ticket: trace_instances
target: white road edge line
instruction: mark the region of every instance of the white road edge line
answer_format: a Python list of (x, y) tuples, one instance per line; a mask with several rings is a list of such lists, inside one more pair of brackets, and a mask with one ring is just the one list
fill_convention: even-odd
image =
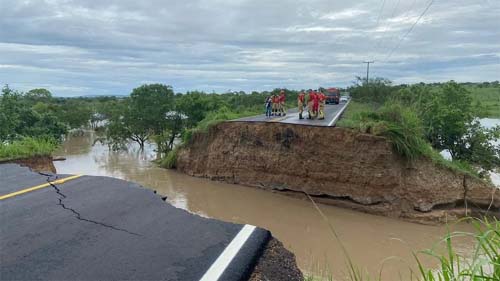
[(252, 225), (245, 224), (243, 227), (221, 254), (217, 259), (210, 267), (200, 280), (201, 281), (214, 281), (219, 279), (225, 270), (248, 239), (254, 231), (256, 227)]
[(351, 99), (349, 99), (344, 106), (337, 114), (328, 125), (329, 126), (331, 126), (336, 123), (336, 122), (339, 118), (342, 113), (344, 112), (347, 107), (348, 104), (350, 103)]

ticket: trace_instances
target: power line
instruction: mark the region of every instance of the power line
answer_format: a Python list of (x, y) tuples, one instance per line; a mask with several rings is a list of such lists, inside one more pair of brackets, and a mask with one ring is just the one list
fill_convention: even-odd
[[(403, 18), (408, 15), (409, 15), (412, 10), (413, 10), (415, 5), (417, 1), (415, 0), (414, 0), (408, 10), (400, 15), (399, 17), (403, 17)], [(396, 39), (396, 34), (393, 34), (387, 42), (390, 43), (386, 46), (390, 46), (394, 39), (395, 37)], [(385, 53), (386, 53), (386, 51), (382, 52)], [(399, 39), (399, 36), (398, 37)]]
[[(384, 35), (385, 35), (390, 24), (389, 25), (389, 21), (387, 24), (386, 23), (382, 32), (382, 34), (376, 45), (374, 49), (378, 49), (380, 46), (383, 40)], [(398, 1), (394, 7), (394, 8), (391, 14), (390, 18), (393, 18), (398, 8), (401, 1), (402, 0), (398, 0)]]
[(386, 0), (383, 0), (383, 1), (380, 11), (379, 9), (379, 14), (377, 18), (376, 28), (378, 28), (378, 27), (381, 17), (385, 4)]
[(383, 60), (386, 61), (391, 57), (395, 50), (399, 48), (402, 42), (411, 32), (417, 24), (426, 13), (432, 5), (434, 2), (434, 0), (431, 0), (425, 9), (420, 15), (410, 28), (404, 35), (405, 36), (401, 37), (397, 44), (390, 52), (388, 56)]

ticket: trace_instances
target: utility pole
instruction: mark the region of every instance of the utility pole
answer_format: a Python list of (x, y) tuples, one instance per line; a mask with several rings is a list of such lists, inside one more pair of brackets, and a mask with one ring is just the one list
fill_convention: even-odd
[(367, 86), (369, 82), (369, 67), (371, 63), (374, 63), (374, 61), (366, 61), (362, 63), (366, 63), (367, 64), (367, 68), (366, 81)]

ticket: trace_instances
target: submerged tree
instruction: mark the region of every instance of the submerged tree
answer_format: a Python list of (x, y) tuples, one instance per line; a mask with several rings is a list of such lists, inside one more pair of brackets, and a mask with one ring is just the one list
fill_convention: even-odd
[(148, 85), (143, 85), (133, 90), (129, 98), (125, 101), (123, 106), (118, 111), (113, 113), (108, 126), (107, 134), (112, 142), (123, 142), (123, 140), (128, 139), (138, 143), (142, 150), (146, 142), (154, 135), (162, 134), (167, 127), (166, 114), (170, 111), (174, 109), (174, 95), (172, 87), (160, 84), (150, 84)]

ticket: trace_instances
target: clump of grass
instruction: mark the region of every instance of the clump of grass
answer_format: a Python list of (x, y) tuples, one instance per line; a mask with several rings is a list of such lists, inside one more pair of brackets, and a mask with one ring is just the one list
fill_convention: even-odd
[(344, 127), (352, 128), (364, 133), (368, 133), (376, 135), (384, 136), (390, 141), (397, 152), (409, 160), (414, 160), (425, 153), (427, 143), (424, 137), (424, 132), (422, 122), (415, 112), (410, 108), (405, 107), (397, 103), (390, 103), (378, 108), (374, 105), (352, 102), (346, 111), (346, 115), (340, 120), (339, 126)]
[(478, 171), (468, 163), (461, 161), (454, 160), (450, 161), (445, 159), (435, 150), (431, 146), (425, 139), (423, 125), (415, 110), (410, 107), (406, 107), (394, 101), (378, 108), (375, 104), (366, 104), (352, 101), (349, 105), (344, 115), (337, 125), (341, 127), (351, 128), (363, 133), (368, 133), (376, 135), (385, 136), (392, 144), (395, 151), (400, 155), (411, 161), (418, 159), (420, 157), (425, 157), (431, 160), (435, 164), (449, 169), (453, 171), (468, 175), (476, 178), (480, 178)]
[(180, 147), (178, 146), (175, 147), (175, 148), (167, 153), (166, 157), (161, 160), (160, 165), (161, 167), (169, 169), (173, 169), (176, 168), (177, 160), (177, 155)]
[[(477, 281), (496, 280), (500, 280), (500, 222), (497, 220), (490, 221), (486, 218), (483, 220), (468, 218), (471, 222), (475, 229), (476, 233), (453, 232), (446, 235), (442, 241), (446, 244), (447, 253), (443, 255), (437, 253), (432, 249), (420, 252), (438, 260), (440, 267), (436, 269), (425, 268), (420, 261), (417, 255), (414, 255), (417, 262), (421, 276), (421, 280), (428, 281), (443, 280), (466, 281), (472, 280)], [(460, 236), (473, 237), (475, 241), (475, 246), (471, 257), (463, 257), (454, 250), (452, 240)]]
[(192, 128), (185, 131), (182, 138), (183, 139), (183, 143), (187, 143), (191, 140), (192, 136), (195, 132), (207, 132), (209, 128), (218, 124), (225, 121), (232, 120), (244, 117), (251, 116), (261, 113), (254, 111), (234, 112), (226, 107), (223, 107), (218, 110), (213, 112), (210, 112), (204, 119), (199, 122), (195, 128)]
[(392, 104), (382, 107), (379, 113), (379, 118), (385, 123), (385, 127), (379, 134), (388, 138), (391, 142), (395, 150), (401, 155), (405, 157), (409, 160), (414, 160), (416, 159), (425, 153), (427, 143), (424, 138), (424, 132), (422, 122), (414, 111), (399, 104)]
[(25, 137), (24, 139), (4, 143), (0, 143), (0, 159), (1, 161), (18, 159), (36, 156), (47, 156), (51, 155), (53, 151), (57, 148), (57, 143), (55, 140), (48, 138), (39, 138)]

